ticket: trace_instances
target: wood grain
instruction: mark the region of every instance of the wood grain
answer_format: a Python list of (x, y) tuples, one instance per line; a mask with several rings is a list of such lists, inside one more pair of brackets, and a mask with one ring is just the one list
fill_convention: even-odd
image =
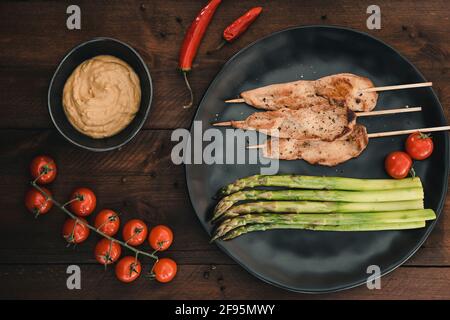
[[(177, 70), (178, 51), (186, 28), (204, 1), (171, 0), (166, 1), (125, 1), (115, 2), (79, 1), (82, 12), (82, 29), (78, 31), (68, 31), (65, 26), (65, 3), (54, 2), (50, 5), (39, 2), (1, 2), (0, 7), (0, 42), (2, 49), (0, 53), (0, 88), (0, 127), (15, 128), (51, 128), (51, 123), (46, 110), (46, 95), (50, 79), (57, 65), (67, 51), (81, 42), (97, 36), (110, 36), (125, 41), (138, 50), (150, 68), (155, 88), (155, 96), (151, 112), (145, 128), (166, 128), (189, 127), (196, 108), (185, 110), (181, 108), (188, 98), (182, 78)], [(365, 31), (392, 45), (415, 64), (433, 84), (443, 105), (450, 104), (450, 88), (446, 85), (449, 81), (449, 49), (448, 32), (450, 25), (447, 1), (377, 1), (382, 10), (382, 30), (367, 30), (365, 24), (367, 16), (366, 9), (370, 3), (362, 1), (321, 1), (320, 6), (314, 1), (258, 1), (264, 8), (262, 15), (242, 38), (213, 55), (206, 55), (206, 51), (216, 45), (225, 26), (248, 8), (255, 5), (253, 0), (235, 1), (224, 1), (219, 8), (201, 46), (190, 78), (198, 101), (214, 76), (229, 57), (248, 44), (264, 36), (289, 27), (314, 24), (341, 25)], [(27, 94), (22, 93), (25, 87)]]
[[(193, 212), (187, 193), (183, 167), (174, 165), (170, 160), (171, 142), (171, 129), (190, 126), (196, 108), (183, 111), (182, 106), (188, 97), (183, 81), (177, 69), (178, 52), (185, 30), (205, 1), (173, 0), (150, 0), (146, 1), (78, 1), (82, 11), (82, 31), (68, 31), (65, 26), (67, 3), (52, 1), (1, 1), (0, 6), (0, 201), (2, 207), (0, 230), (0, 298), (57, 298), (206, 299), (304, 299), (312, 296), (291, 293), (273, 287), (253, 277), (212, 244)], [(223, 1), (217, 12), (202, 44), (190, 78), (198, 102), (217, 72), (232, 55), (255, 40), (279, 30), (300, 25), (320, 24), (345, 26), (366, 32), (379, 38), (398, 50), (415, 65), (432, 84), (444, 107), (446, 115), (450, 117), (449, 33), (448, 0), (419, 1), (377, 1), (382, 11), (382, 30), (367, 30), (365, 24), (368, 1), (334, 0), (315, 1), (265, 0), (258, 1), (264, 8), (263, 14), (240, 39), (210, 57), (205, 52), (216, 45), (225, 26), (256, 3), (251, 0), (237, 1)], [(47, 111), (47, 91), (49, 82), (58, 63), (69, 49), (96, 36), (115, 37), (128, 43), (138, 50), (151, 70), (155, 92), (152, 108), (144, 130), (131, 142), (120, 150), (106, 153), (93, 153), (73, 147), (54, 130)], [(59, 177), (50, 187), (60, 201), (67, 197), (73, 188), (81, 185), (93, 188), (98, 195), (100, 207), (110, 207), (123, 213), (123, 220), (138, 216), (150, 224), (165, 223), (173, 227), (176, 239), (171, 250), (163, 255), (174, 257), (181, 268), (175, 281), (167, 286), (141, 278), (133, 285), (124, 285), (115, 280), (112, 269), (105, 272), (95, 263), (92, 252), (97, 237), (92, 234), (86, 243), (73, 249), (67, 249), (60, 235), (60, 229), (65, 217), (55, 209), (37, 221), (23, 208), (23, 198), (27, 188), (29, 162), (36, 154), (51, 154), (59, 165)], [(450, 199), (447, 199), (443, 214), (435, 229), (421, 249), (402, 267), (382, 279), (382, 290), (370, 290), (362, 287), (335, 294), (313, 296), (322, 299), (449, 299), (450, 269)], [(81, 264), (83, 278), (82, 291), (70, 291), (65, 288), (67, 264)]]
[[(67, 265), (46, 265), (35, 264), (26, 265), (3, 266), (0, 271), (0, 282), (3, 286), (0, 295), (0, 299), (23, 298), (58, 299), (64, 298), (69, 299), (216, 299), (224, 300), (231, 299), (250, 299), (254, 300), (277, 299), (356, 299), (450, 299), (450, 292), (447, 287), (450, 280), (450, 268), (401, 268), (381, 279), (381, 290), (370, 290), (365, 286), (333, 294), (311, 295), (288, 292), (265, 283), (255, 278), (238, 266), (232, 265), (213, 266), (209, 265), (181, 265), (177, 277), (169, 284), (162, 284), (148, 279), (143, 276), (149, 269), (148, 265), (144, 266), (143, 275), (132, 284), (124, 284), (117, 281), (112, 268), (105, 271), (103, 267), (98, 265), (80, 265), (81, 273), (81, 290), (68, 290), (66, 286), (67, 275), (66, 273)], [(40, 288), (38, 297), (35, 291), (29, 288)]]

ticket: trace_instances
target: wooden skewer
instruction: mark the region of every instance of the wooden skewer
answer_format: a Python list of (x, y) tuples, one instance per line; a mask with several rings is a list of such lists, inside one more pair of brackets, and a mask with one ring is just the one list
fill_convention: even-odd
[(214, 126), (230, 126), (232, 125), (232, 121), (224, 121), (226, 122), (221, 122), (211, 124)]
[(236, 98), (238, 99), (234, 99), (226, 100), (225, 103), (244, 103), (245, 101), (245, 99), (241, 98)]
[(265, 144), (259, 144), (261, 145), (257, 145), (247, 146), (247, 149), (256, 149), (265, 148)]
[(396, 90), (414, 88), (424, 87), (428, 87), (432, 86), (432, 82), (426, 82), (422, 83), (417, 83), (411, 84), (397, 85), (389, 86), (377, 87), (373, 87), (359, 90), (361, 91), (359, 92), (371, 92), (375, 91), (379, 92), (381, 91)]
[(446, 131), (450, 130), (450, 126), (440, 126), (442, 127), (421, 128), (417, 129), (413, 129), (394, 131), (384, 132), (374, 133), (368, 134), (368, 139), (372, 138), (385, 137), (392, 136), (409, 134), (417, 132), (423, 132), (421, 133), (430, 132)]
[(363, 112), (357, 112), (355, 113), (357, 117), (361, 117), (374, 116), (392, 114), (404, 113), (413, 112), (418, 112), (422, 110), (422, 108), (420, 107), (411, 107), (407, 106), (404, 108), (393, 109)]
[[(415, 129), (409, 129), (405, 130), (393, 131), (374, 133), (368, 134), (368, 139), (374, 138), (385, 137), (401, 135), (409, 134), (417, 132), (425, 133), (428, 132), (450, 131), (450, 126), (442, 126), (440, 127), (423, 128)], [(247, 146), (247, 149), (259, 149), (264, 148), (267, 146), (264, 144), (261, 144), (257, 145)]]
[[(407, 106), (406, 108), (393, 109), (387, 110), (382, 110), (366, 112), (359, 112), (355, 113), (357, 117), (377, 116), (381, 115), (394, 114), (400, 113), (417, 112), (422, 110), (422, 108), (420, 107), (411, 107), (411, 108)], [(233, 125), (231, 121), (226, 121), (224, 122), (220, 122), (212, 124), (214, 126), (229, 126)]]

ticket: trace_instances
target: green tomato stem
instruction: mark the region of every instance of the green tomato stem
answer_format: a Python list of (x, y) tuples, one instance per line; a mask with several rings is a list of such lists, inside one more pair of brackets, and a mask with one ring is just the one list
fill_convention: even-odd
[(159, 260), (157, 256), (151, 253), (146, 252), (135, 248), (124, 242), (110, 236), (102, 232), (101, 231), (80, 219), (75, 215), (66, 209), (65, 205), (62, 205), (51, 196), (46, 193), (36, 182), (32, 180), (31, 185), (45, 196), (48, 200), (52, 201), (55, 206), (59, 208), (71, 218), (77, 221), (76, 222), (84, 225), (91, 230), (105, 238), (109, 240), (113, 241), (130, 250), (134, 252), (136, 256), (141, 255), (149, 257), (155, 260)]

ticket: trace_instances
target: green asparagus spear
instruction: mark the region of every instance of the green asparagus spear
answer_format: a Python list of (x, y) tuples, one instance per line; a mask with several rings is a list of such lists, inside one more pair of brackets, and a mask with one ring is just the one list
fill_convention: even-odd
[(366, 191), (367, 190), (383, 190), (403, 188), (421, 188), (422, 185), (419, 177), (400, 179), (401, 180), (389, 179), (362, 179), (338, 177), (300, 176), (302, 175), (256, 175), (240, 179), (224, 187), (219, 193), (223, 196), (248, 188), (263, 186), (271, 186), (302, 189), (317, 189), (340, 190)]
[(421, 210), (393, 211), (387, 212), (342, 213), (344, 214), (335, 213), (329, 214), (275, 214), (271, 213), (251, 214), (241, 216), (225, 220), (219, 225), (214, 234), (212, 241), (223, 236), (232, 230), (236, 228), (250, 224), (300, 224), (323, 225), (342, 225), (376, 223), (394, 223), (413, 222), (431, 220), (436, 218), (434, 211), (430, 209), (423, 209)]
[(223, 215), (219, 216), (215, 220), (219, 218), (229, 218), (245, 214), (254, 213), (274, 212), (275, 213), (335, 213), (358, 212), (372, 212), (397, 211), (423, 209), (423, 200), (410, 200), (408, 201), (382, 202), (356, 203), (342, 202), (327, 202), (305, 201), (263, 201), (246, 203), (235, 206), (226, 211)]
[(372, 223), (349, 225), (333, 226), (335, 225), (326, 225), (294, 224), (253, 224), (247, 225), (234, 229), (225, 235), (221, 240), (230, 240), (248, 232), (269, 230), (276, 229), (302, 229), (309, 230), (332, 231), (370, 231), (393, 230), (413, 229), (425, 227), (425, 221), (420, 221), (418, 222), (394, 223)]
[(281, 200), (285, 201), (292, 200), (334, 201), (349, 202), (380, 202), (399, 201), (423, 199), (424, 196), (422, 188), (410, 188), (408, 189), (380, 190), (370, 191), (350, 191), (328, 190), (278, 190), (274, 191), (266, 190), (250, 190), (240, 191), (227, 196), (218, 203), (214, 211), (214, 215), (213, 220), (221, 215), (236, 203), (240, 201), (255, 200)]

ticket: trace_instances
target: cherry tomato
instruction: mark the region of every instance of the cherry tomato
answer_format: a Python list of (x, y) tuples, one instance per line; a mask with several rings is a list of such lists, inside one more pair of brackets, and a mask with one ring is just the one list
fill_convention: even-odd
[(94, 226), (100, 231), (107, 235), (112, 236), (116, 234), (119, 229), (120, 224), (120, 220), (118, 214), (112, 210), (106, 209), (100, 211), (97, 215), (95, 219)]
[(122, 232), (123, 238), (126, 243), (133, 246), (137, 246), (143, 243), (147, 237), (148, 231), (146, 224), (141, 220), (137, 219), (133, 219), (129, 221), (128, 221), (125, 225)]
[[(74, 219), (70, 218), (65, 221), (65, 222), (63, 226), (63, 236), (64, 238), (68, 243), (75, 244), (81, 243), (87, 239), (90, 233), (90, 229), (86, 226), (78, 221)], [(86, 220), (82, 218), (77, 218), (82, 221), (86, 223), (88, 222)]]
[(78, 199), (70, 203), (70, 207), (72, 211), (77, 215), (83, 217), (90, 215), (94, 210), (96, 206), (96, 197), (92, 190), (85, 188), (79, 188), (74, 190), (72, 194), (70, 199)]
[(47, 184), (53, 182), (56, 177), (57, 172), (57, 168), (55, 163), (53, 159), (49, 157), (44, 155), (36, 156), (32, 161), (30, 165), (30, 172), (33, 178), (37, 180), (35, 181), (40, 184)]
[[(26, 193), (25, 200), (25, 204), (27, 209), (36, 216), (47, 213), (51, 209), (53, 205), (52, 201), (46, 198), (41, 192), (34, 188), (32, 188)], [(42, 190), (49, 196), (51, 196), (51, 192), (42, 186)]]
[(139, 261), (134, 257), (130, 256), (126, 256), (121, 259), (117, 264), (115, 270), (116, 277), (121, 281), (127, 283), (131, 282), (138, 278), (141, 272), (141, 265)]
[(121, 254), (121, 246), (117, 242), (104, 238), (103, 237), (97, 244), (95, 248), (95, 257), (97, 261), (101, 264), (105, 265), (115, 263), (113, 262), (117, 261)]
[(150, 245), (154, 250), (163, 251), (169, 248), (173, 241), (173, 234), (172, 230), (168, 227), (164, 225), (158, 225), (151, 229), (148, 240), (150, 244)]
[(396, 179), (401, 179), (406, 177), (410, 171), (412, 166), (412, 160), (410, 156), (406, 153), (401, 151), (397, 151), (389, 154), (385, 159), (385, 168), (388, 174), (392, 177)]
[(158, 260), (155, 264), (153, 268), (153, 272), (157, 281), (164, 283), (169, 282), (174, 278), (177, 272), (177, 265), (172, 259), (168, 258), (163, 258)]
[(405, 148), (407, 152), (413, 159), (418, 160), (423, 160), (427, 158), (433, 153), (434, 145), (430, 135), (418, 132), (409, 135), (406, 141)]

